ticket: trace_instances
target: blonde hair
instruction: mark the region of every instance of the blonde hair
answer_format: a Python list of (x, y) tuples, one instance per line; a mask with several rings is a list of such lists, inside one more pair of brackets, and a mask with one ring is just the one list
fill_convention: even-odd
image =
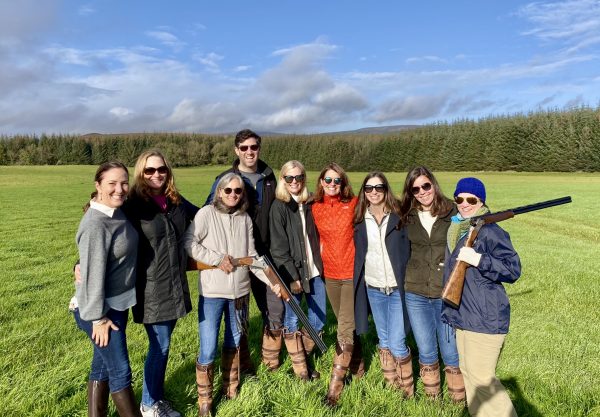
[(309, 194), (306, 184), (307, 179), (305, 169), (302, 163), (296, 160), (290, 160), (283, 165), (280, 171), (279, 180), (276, 187), (275, 196), (278, 200), (285, 202), (289, 202), (291, 199), (291, 195), (287, 189), (285, 183), (284, 177), (287, 172), (295, 168), (300, 169), (302, 175), (304, 175), (304, 180), (302, 184), (302, 189), (298, 195), (298, 203), (304, 203), (308, 200)]
[(167, 168), (167, 176), (163, 192), (164, 194), (173, 204), (178, 205), (181, 200), (181, 196), (176, 187), (174, 178), (171, 166), (169, 162), (161, 151), (157, 149), (151, 149), (143, 152), (138, 158), (135, 165), (133, 180), (133, 185), (131, 186), (129, 195), (140, 197), (146, 200), (149, 200), (152, 194), (144, 176), (144, 172), (148, 158), (155, 156), (161, 158)]

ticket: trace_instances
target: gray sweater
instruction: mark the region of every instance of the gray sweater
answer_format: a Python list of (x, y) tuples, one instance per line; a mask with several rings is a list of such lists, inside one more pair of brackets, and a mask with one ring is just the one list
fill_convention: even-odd
[(80, 223), (76, 238), (80, 257), (81, 277), (81, 282), (76, 284), (76, 295), (81, 319), (88, 321), (100, 319), (111, 309), (123, 311), (136, 304), (135, 282), (138, 240), (138, 234), (126, 218), (120, 209), (113, 210), (106, 206), (94, 202), (84, 215)]

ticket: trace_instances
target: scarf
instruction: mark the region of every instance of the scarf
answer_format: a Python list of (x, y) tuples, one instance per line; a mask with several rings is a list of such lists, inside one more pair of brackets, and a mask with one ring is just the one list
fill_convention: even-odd
[[(447, 244), (451, 254), (459, 240), (467, 234), (470, 228), (470, 218), (466, 219), (461, 216), (459, 212), (456, 215), (451, 217), (451, 223), (448, 229), (447, 236)], [(477, 210), (473, 217), (479, 216), (491, 212), (487, 206), (483, 206)]]

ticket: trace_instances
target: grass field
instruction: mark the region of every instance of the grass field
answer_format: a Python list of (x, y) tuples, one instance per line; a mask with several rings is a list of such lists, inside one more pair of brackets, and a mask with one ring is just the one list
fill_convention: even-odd
[[(494, 211), (569, 195), (573, 197), (572, 204), (519, 216), (501, 224), (509, 232), (523, 263), (523, 275), (517, 283), (507, 287), (512, 306), (511, 328), (498, 367), (498, 375), (507, 387), (520, 416), (600, 416), (600, 281), (600, 214), (598, 210), (600, 191), (600, 174), (514, 173), (476, 173), (487, 184), (490, 209)], [(95, 166), (46, 167), (0, 167), (0, 261), (2, 276), (0, 292), (0, 413), (4, 416), (65, 416), (86, 415), (86, 380), (91, 357), (91, 344), (76, 327), (66, 308), (73, 291), (71, 270), (77, 256), (74, 238), (82, 213), (81, 209), (93, 188), (92, 180)], [(323, 379), (305, 384), (293, 378), (289, 358), (277, 373), (268, 373), (261, 366), (257, 377), (243, 379), (240, 398), (223, 402), (219, 396), (215, 400), (218, 416), (464, 416), (464, 410), (447, 401), (431, 402), (423, 397), (423, 388), (419, 380), (416, 399), (402, 400), (400, 395), (384, 387), (375, 349), (376, 339), (374, 328), (366, 339), (367, 375), (363, 380), (351, 383), (345, 388), (339, 409), (329, 410), (321, 404), (327, 388), (335, 338), (334, 319), (330, 316), (325, 331), (325, 341), (331, 348), (316, 361)], [(198, 347), (196, 309), (176, 327), (167, 376), (167, 395), (177, 409), (189, 416), (197, 415), (194, 364)], [(177, 182), (183, 194), (194, 203), (202, 204), (215, 176), (223, 167), (176, 169)], [(142, 326), (130, 322), (127, 332), (136, 394), (140, 399), (146, 336)], [(251, 323), (250, 343), (254, 362), (259, 363), (260, 319), (254, 307)], [(451, 194), (455, 181), (467, 173), (438, 173), (445, 193)], [(396, 192), (400, 191), (405, 173), (388, 175)], [(197, 276), (190, 272), (189, 277), (195, 306), (197, 300)], [(351, 180), (357, 189), (365, 173), (351, 173)], [(317, 174), (309, 172), (309, 182), (313, 184)], [(216, 374), (217, 390), (220, 386), (220, 374)]]

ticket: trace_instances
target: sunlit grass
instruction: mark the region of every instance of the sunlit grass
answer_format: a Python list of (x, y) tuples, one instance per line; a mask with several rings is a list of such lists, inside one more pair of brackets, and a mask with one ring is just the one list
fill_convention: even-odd
[[(518, 216), (501, 224), (510, 234), (523, 263), (523, 275), (517, 283), (507, 287), (512, 306), (511, 328), (499, 363), (498, 374), (507, 387), (520, 416), (575, 416), (600, 415), (600, 331), (598, 305), (600, 295), (598, 250), (600, 237), (600, 215), (597, 210), (600, 182), (600, 174), (510, 173), (438, 173), (445, 194), (451, 195), (456, 180), (465, 175), (477, 175), (488, 187), (488, 203), (494, 211), (570, 195), (574, 198), (572, 204)], [(73, 292), (71, 268), (77, 257), (74, 236), (82, 214), (81, 209), (93, 188), (92, 180), (95, 167), (87, 166), (37, 167), (0, 167), (0, 263), (3, 273), (0, 289), (0, 400), (3, 416), (71, 416), (87, 414), (85, 387), (91, 355), (91, 346), (68, 313), (66, 305)], [(463, 416), (463, 410), (446, 400), (431, 402), (424, 398), (422, 384), (417, 380), (417, 398), (406, 401), (397, 393), (384, 387), (375, 349), (376, 339), (373, 329), (364, 340), (369, 368), (365, 378), (346, 385), (339, 409), (329, 410), (323, 404), (332, 360), (335, 325), (330, 312), (324, 340), (331, 348), (315, 362), (323, 379), (303, 384), (294, 378), (287, 358), (279, 372), (270, 373), (260, 366), (257, 377), (244, 378), (239, 399), (224, 402), (219, 394), (215, 397), (218, 415), (285, 416)], [(176, 327), (167, 376), (167, 395), (177, 409), (191, 417), (197, 414), (194, 369), (194, 362), (198, 347), (197, 332), (197, 313), (195, 308)], [(176, 169), (177, 182), (185, 197), (196, 204), (202, 205), (215, 176), (223, 167)], [(130, 322), (127, 331), (136, 395), (140, 398), (143, 365), (147, 341), (142, 326)], [(252, 312), (250, 342), (254, 363), (259, 363), (260, 319), (254, 306)], [(400, 192), (405, 173), (393, 173), (388, 176), (396, 193)], [(197, 276), (190, 272), (189, 277), (195, 306), (197, 301)], [(356, 192), (365, 173), (351, 173), (350, 177)], [(317, 173), (309, 172), (308, 181), (313, 187)], [(216, 372), (216, 389), (220, 387), (220, 372)]]

